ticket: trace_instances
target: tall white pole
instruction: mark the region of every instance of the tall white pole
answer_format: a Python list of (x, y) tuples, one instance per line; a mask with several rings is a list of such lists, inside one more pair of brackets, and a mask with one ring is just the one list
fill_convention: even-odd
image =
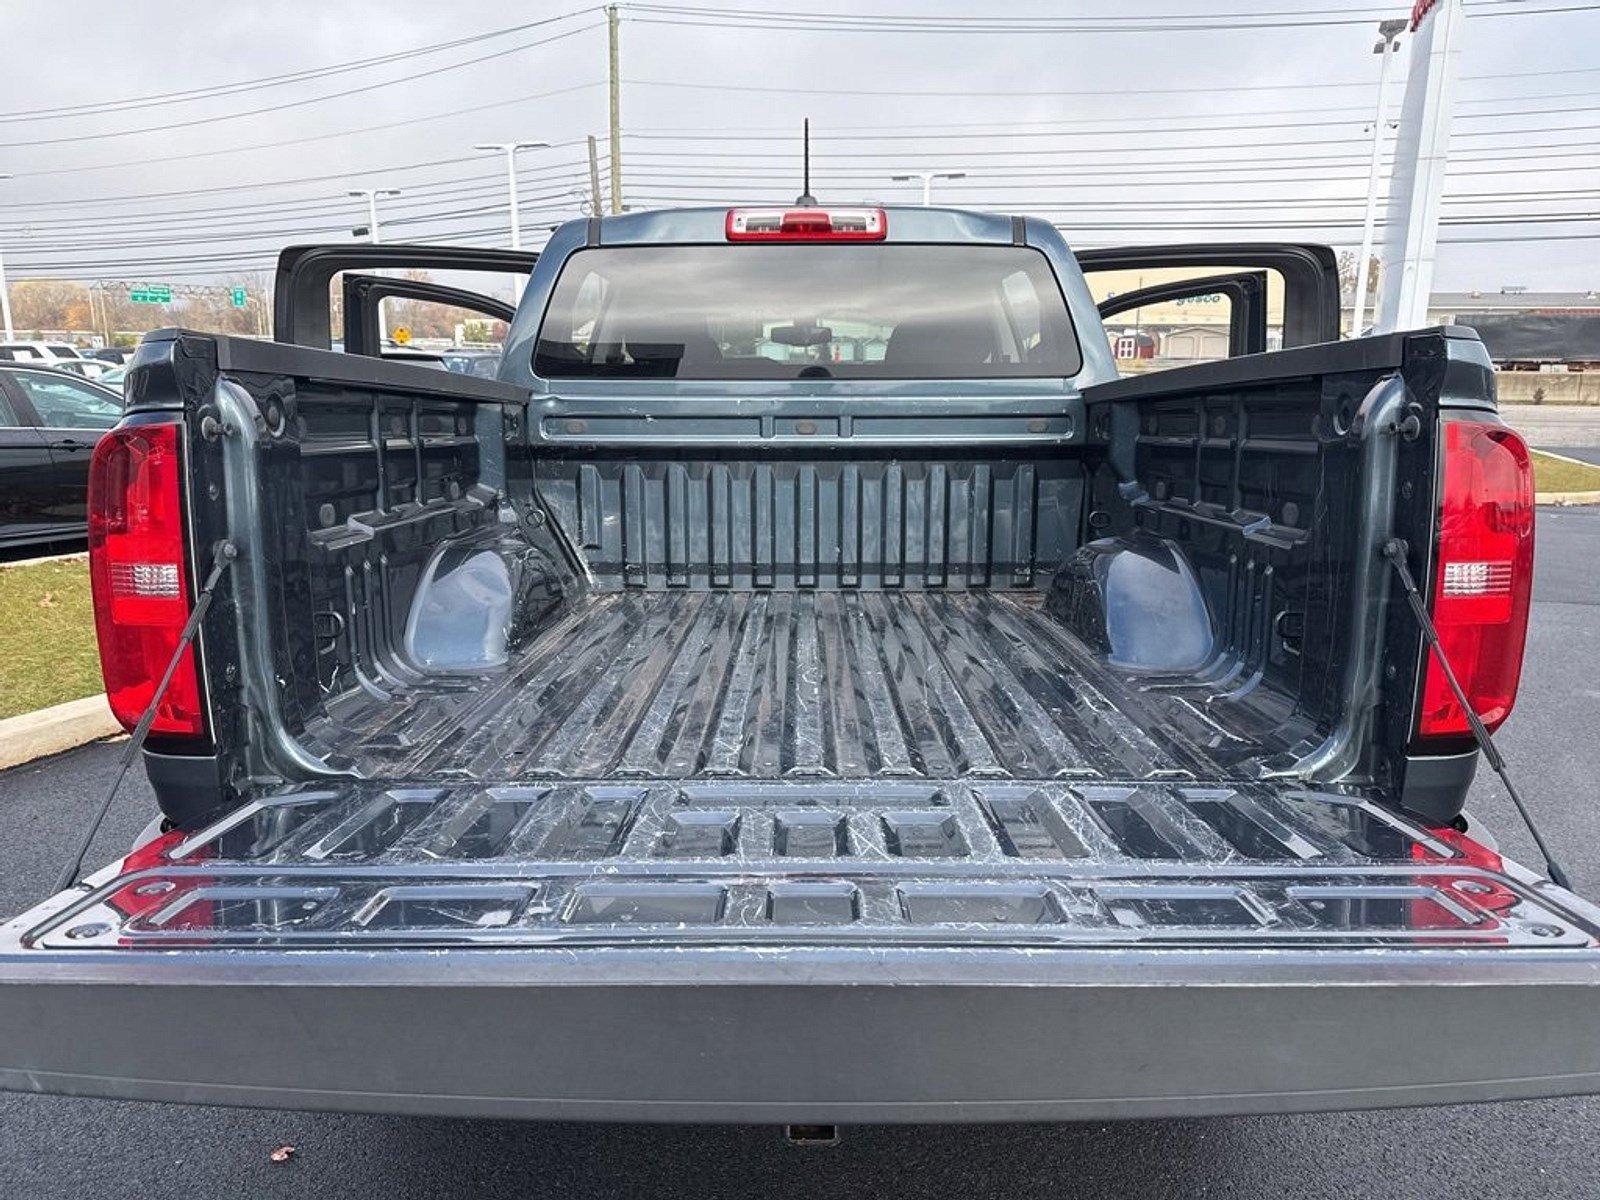
[(507, 147), (506, 157), (511, 243), (512, 250), (520, 250), (521, 244), (520, 216), (515, 163), (516, 147)]
[[(379, 222), (377, 201), (379, 196), (397, 196), (402, 194), (399, 188), (370, 188), (368, 189), (351, 189), (346, 193), (353, 198), (366, 198), (369, 219), (368, 233), (370, 244), (381, 244), (381, 234)], [(383, 342), (387, 337), (386, 318), (381, 300), (376, 314), (378, 330), (379, 351), (380, 355)]]
[(1378, 317), (1374, 327), (1383, 333), (1425, 326), (1435, 261), (1442, 195), (1445, 183), (1456, 75), (1463, 30), (1462, 0), (1420, 0), (1414, 11), (1409, 68), (1390, 185)]
[(549, 143), (541, 141), (518, 141), (514, 142), (477, 144), (474, 148), (481, 151), (498, 151), (504, 153), (506, 161), (508, 196), (508, 207), (512, 250), (520, 250), (522, 242), (521, 235), (518, 187), (516, 172), (516, 155), (518, 151), (526, 149), (549, 148)]
[(897, 182), (915, 182), (920, 180), (922, 187), (922, 207), (931, 207), (933, 181), (937, 179), (953, 180), (966, 178), (965, 171), (922, 171), (891, 175), (891, 180)]
[(369, 215), (368, 230), (369, 241), (374, 244), (381, 243), (381, 235), (379, 223), (377, 202), (379, 197), (389, 197), (402, 195), (401, 190), (396, 188), (378, 188), (374, 189), (349, 189), (346, 194), (352, 198), (365, 199)]
[(1391, 65), (1398, 35), (1405, 29), (1405, 21), (1380, 21), (1379, 29), (1380, 41), (1375, 48), (1381, 59), (1374, 121), (1367, 196), (1363, 227), (1363, 235), (1358, 263), (1351, 329), (1351, 336), (1359, 336), (1365, 326), (1365, 312), (1374, 239), (1382, 151), (1387, 120), (1387, 89)]
[[(9, 341), (14, 340), (14, 336), (12, 313), (10, 303), (9, 290), (4, 267), (3, 252), (3, 247), (0, 247), (0, 319), (3, 323), (5, 340)], [(8, 174), (0, 174), (0, 180), (13, 178)]]
[(9, 294), (9, 289), (4, 266), (3, 249), (0, 249), (0, 319), (3, 319), (4, 335), (7, 341), (14, 340), (13, 320)]

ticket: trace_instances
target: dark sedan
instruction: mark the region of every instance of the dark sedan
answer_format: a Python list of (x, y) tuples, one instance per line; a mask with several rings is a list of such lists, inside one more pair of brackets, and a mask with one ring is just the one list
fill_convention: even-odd
[(61, 371), (0, 363), (0, 547), (12, 547), (81, 538), (86, 534), (87, 477), (91, 453), (100, 436), (116, 424), (122, 415), (122, 398), (115, 392)]

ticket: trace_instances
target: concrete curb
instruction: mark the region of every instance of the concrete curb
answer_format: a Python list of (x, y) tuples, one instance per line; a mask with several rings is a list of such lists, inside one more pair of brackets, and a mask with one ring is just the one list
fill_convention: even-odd
[(1536, 505), (1570, 506), (1591, 505), (1600, 504), (1600, 491), (1583, 491), (1581, 492), (1558, 492), (1536, 493), (1535, 499)]
[(42, 564), (73, 561), (86, 561), (88, 557), (88, 551), (77, 551), (59, 554), (0, 562), (0, 571), (26, 568)]
[(101, 694), (0, 720), (0, 771), (123, 732), (121, 726), (112, 715), (105, 695)]

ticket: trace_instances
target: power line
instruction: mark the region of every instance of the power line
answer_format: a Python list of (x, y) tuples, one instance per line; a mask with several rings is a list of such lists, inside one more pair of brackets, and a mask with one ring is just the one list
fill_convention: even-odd
[[(203, 242), (213, 235), (244, 228), (260, 232), (292, 234), (305, 228), (305, 220), (345, 214), (348, 204), (340, 197), (282, 210), (256, 206), (255, 211), (195, 210), (155, 217), (125, 219), (117, 222), (117, 229), (139, 228), (153, 231), (142, 235), (147, 239), (159, 234), (164, 226), (181, 225), (189, 235), (184, 241)], [(1355, 202), (1345, 197), (1173, 197), (1163, 192), (1158, 200), (1123, 199), (1122, 209), (1179, 208), (1207, 206), (1282, 208), (1328, 206)], [(1078, 176), (1008, 174), (950, 185), (951, 190), (987, 194), (1068, 190), (1080, 193), (1086, 186), (1115, 187), (1126, 193), (1127, 183), (1087, 185)], [(436, 188), (423, 203), (401, 204), (391, 223), (408, 223), (445, 214), (436, 210), (467, 198), (498, 194), (499, 183), (471, 183), (463, 179), (461, 186), (418, 185)], [(1541, 192), (1495, 191), (1447, 195), (1446, 204), (1468, 203), (1515, 198), (1552, 201), (1600, 193), (1597, 189), (1557, 188)], [(56, 223), (29, 223), (24, 228), (36, 234), (44, 231), (51, 247), (69, 244), (74, 234), (91, 234), (103, 228), (103, 220), (77, 217)], [(645, 177), (655, 192), (695, 192), (717, 181), (717, 176), (702, 176), (675, 183), (677, 172)], [(582, 183), (584, 172), (579, 167), (536, 180), (525, 176), (523, 182), (535, 188), (541, 183), (569, 188)], [(1104, 207), (1105, 201), (1084, 200), (1074, 207)], [(1305, 182), (1338, 182), (1337, 178), (1307, 176)], [(567, 194), (558, 191), (537, 195), (551, 198)], [(749, 194), (750, 186), (740, 180), (741, 194)], [(1231, 181), (1220, 181), (1210, 186), (1237, 186)], [(342, 229), (348, 222), (339, 220), (329, 228)], [(786, 174), (769, 173), (768, 178), (788, 179)], [(881, 178), (875, 171), (866, 177), (877, 183)], [(478, 179), (499, 180), (498, 172)], [(209, 211), (214, 219), (201, 223)]]
[[(246, 145), (232, 145), (216, 149), (161, 156), (151, 156), (122, 162), (14, 173), (14, 179), (33, 178), (109, 170), (132, 166), (143, 167), (153, 164), (192, 160), (201, 158), (271, 149), (278, 149), (362, 134), (412, 126), (422, 123), (566, 94), (603, 85), (599, 80), (502, 100), (472, 105), (452, 110), (429, 112), (413, 117), (362, 127), (269, 142)], [(564, 146), (580, 144), (578, 140), (554, 144)]]
[(0, 149), (7, 149), (86, 142), (186, 129), (286, 110), (367, 93), (384, 88), (423, 79), (560, 41), (598, 27), (592, 24), (462, 61), (417, 72), (396, 80), (385, 80), (326, 94), (238, 112), (196, 118), (139, 128), (0, 143)]
[[(1174, 217), (1113, 219), (1094, 222), (1075, 221), (1075, 229), (1225, 229), (1258, 228), (1334, 229), (1352, 226), (1356, 222), (1337, 217), (1296, 219), (1257, 217), (1247, 221), (1222, 220), (1201, 216), (1191, 219)], [(1444, 217), (1444, 225), (1539, 224), (1597, 221), (1595, 212), (1528, 213), (1522, 212), (1463, 213)], [(190, 245), (198, 241), (212, 244), (256, 240), (269, 232), (257, 229), (236, 234), (207, 238), (148, 239), (132, 242), (80, 243), (37, 248), (38, 255), (55, 254), (64, 248), (82, 253), (165, 245)], [(448, 218), (500, 212), (500, 206), (492, 204), (401, 218), (390, 223), (400, 225), (428, 225)], [(1105, 208), (1104, 204), (1047, 203), (1032, 200), (1007, 206), (1033, 212), (1064, 212), (1078, 207)], [(571, 212), (571, 189), (535, 198), (553, 203), (532, 203), (533, 211)], [(238, 256), (218, 251), (194, 255), (172, 255), (135, 261), (231, 261)], [(646, 192), (643, 199), (681, 206), (689, 202), (722, 203), (718, 198), (669, 198)], [(1526, 193), (1487, 194), (1455, 198), (1464, 203), (1491, 203), (1500, 198), (1519, 196)], [(1353, 202), (1334, 199), (1310, 202), (1312, 207), (1327, 208), (1350, 207)], [(322, 229), (302, 229), (299, 236), (338, 231), (343, 224)], [(452, 230), (428, 236), (445, 239), (470, 231)], [(1143, 205), (1117, 206), (1123, 212), (1149, 211)], [(1191, 210), (1206, 211), (1203, 203), (1189, 205)], [(1597, 189), (1587, 189), (1581, 194), (1593, 196)]]
[[(30, 277), (79, 277), (113, 271), (154, 271), (168, 277), (214, 275), (226, 267), (241, 272), (268, 266), (276, 259), (276, 251), (265, 251), (254, 254), (191, 255), (156, 258), (110, 260), (87, 264), (34, 264), (28, 268)], [(1131, 224), (1093, 224), (1078, 222), (1062, 227), (1073, 236), (1074, 244), (1087, 244), (1075, 234), (1096, 230), (1137, 230), (1143, 232), (1195, 231), (1244, 229), (1351, 230), (1360, 224), (1356, 221), (1335, 221), (1269, 222), (1260, 220), (1245, 223), (1187, 222), (1172, 221)], [(1441, 242), (1464, 244), (1586, 240), (1600, 239), (1600, 234), (1564, 232), (1551, 234), (1485, 235), (1440, 238)], [(412, 238), (413, 243), (463, 242), (470, 238), (493, 237), (502, 231), (498, 221), (492, 225)], [(1515, 218), (1501, 220), (1476, 218), (1446, 221), (1450, 225), (1487, 225), (1511, 223)], [(1031, 206), (1021, 211), (1042, 214), (1053, 211), (1047, 207)], [(1568, 218), (1563, 222), (1579, 222), (1578, 218)]]
[[(178, 198), (247, 193), (295, 185), (326, 183), (367, 176), (394, 176), (416, 171), (480, 161), (474, 154), (301, 176), (270, 178), (204, 188), (186, 188), (98, 197), (70, 197), (50, 201), (51, 209), (91, 207), (112, 204), (160, 202)], [(1272, 161), (1240, 164), (1236, 160), (1164, 156), (1159, 167), (1150, 167), (1148, 158), (1086, 163), (1080, 157), (1073, 168), (1074, 178), (1091, 179), (1114, 173), (1156, 176), (1178, 173), (1192, 175), (1191, 167), (1203, 167), (1215, 174), (1273, 172), (1344, 163), (1365, 163), (1366, 155), (1346, 153), (1276, 157)], [(1516, 171), (1525, 171), (1527, 159), (1586, 158), (1600, 154), (1600, 149), (1574, 149), (1575, 143), (1521, 143), (1503, 150), (1515, 156)], [(1481, 146), (1453, 156), (1451, 165), (1514, 160), (1494, 158), (1499, 149)], [(706, 173), (700, 168), (675, 165), (645, 163), (637, 169), (645, 171), (670, 171), (687, 176)], [(828, 173), (833, 177), (858, 175), (874, 179), (883, 173), (877, 168), (835, 167)], [(788, 178), (792, 172), (770, 166), (739, 168), (741, 174), (756, 175), (766, 172)], [(1064, 169), (1058, 166), (1039, 167), (1022, 164), (1005, 168), (1011, 173)], [(583, 165), (576, 159), (525, 170), (545, 171)], [(0, 211), (38, 207), (36, 202), (0, 202)], [(1073, 152), (1078, 155), (1114, 153), (1114, 147), (1091, 147)], [(437, 186), (453, 182), (454, 178), (433, 184), (408, 184), (410, 188)], [(712, 171), (726, 177), (730, 169), (707, 164)], [(286, 199), (280, 203), (300, 203), (303, 199)], [(85, 221), (110, 219), (105, 217), (83, 217)], [(1263, 144), (1260, 149), (1273, 150), (1277, 147)]]
[[(1012, 98), (1057, 98), (1062, 97), (1221, 94), (1264, 91), (1269, 92), (1316, 89), (1373, 89), (1373, 80), (1298, 82), (1274, 84), (1157, 88), (1136, 87), (1111, 89), (1103, 88), (1064, 90), (998, 90), (958, 89), (954, 90), (829, 88), (810, 85), (791, 87), (638, 79), (625, 80), (626, 85), (721, 92), (743, 92), (769, 94), (833, 95), (855, 97), (957, 98), (965, 100), (977, 97)], [(1545, 76), (1598, 73), (1600, 66), (1528, 72), (1483, 74), (1462, 77), (1462, 82), (1507, 79), (1524, 79)], [(1499, 98), (1472, 98), (1463, 102), (1488, 103)]]
[[(13, 242), (8, 251), (20, 260), (31, 254), (54, 253), (61, 250), (141, 249), (146, 247), (216, 245), (269, 239), (280, 242), (309, 236), (346, 233), (356, 221), (348, 200), (337, 211), (279, 218), (288, 224), (253, 223), (246, 226), (211, 227), (189, 231), (162, 230), (142, 233), (134, 237), (119, 237), (111, 231), (102, 231), (101, 240), (93, 241), (94, 231), (84, 230), (68, 236), (54, 235), (32, 247), (26, 242)], [(461, 203), (478, 197), (450, 197), (423, 209), (406, 211), (405, 215), (384, 218), (384, 228), (426, 225), (457, 216), (504, 211), (503, 203), (479, 203), (463, 209)], [(572, 187), (568, 184), (555, 191), (530, 195), (518, 206), (525, 212), (570, 208)], [(500, 189), (480, 189), (477, 196), (495, 195)], [(539, 203), (551, 200), (559, 201), (555, 204)]]
[[(1083, 187), (1125, 186), (1120, 182), (1094, 182), (1107, 177), (1148, 176), (1152, 185), (1163, 175), (1181, 174), (1192, 183), (1201, 172), (1211, 175), (1278, 173), (1315, 166), (1329, 173), (1341, 164), (1357, 164), (1365, 156), (1349, 153), (1276, 158), (1272, 162), (1241, 164), (1231, 158), (1163, 157), (1161, 167), (1150, 167), (1146, 158), (1086, 163), (1080, 159), (1068, 178)], [(95, 198), (81, 197), (54, 202), (52, 207), (100, 206), (111, 203), (134, 203), (240, 192), (254, 193), (273, 187), (344, 180), (365, 175), (389, 175), (477, 161), (474, 156), (461, 156), (312, 176), (280, 178), (202, 189), (186, 189)], [(1580, 170), (1584, 167), (1530, 167), (1530, 160), (1588, 159), (1600, 153), (1600, 149), (1574, 149), (1572, 143), (1522, 143), (1504, 150), (1514, 156), (1516, 172)], [(790, 171), (764, 165), (684, 167), (644, 162), (638, 169), (644, 174), (662, 173), (683, 178), (787, 177)], [(185, 220), (216, 213), (245, 212), (306, 204), (309, 198), (299, 197), (244, 206), (231, 205), (223, 209), (188, 209), (164, 212), (158, 217), (127, 220)], [(1506, 161), (1495, 148), (1485, 147), (1456, 156), (1451, 174), (1497, 174), (1501, 171), (1466, 171), (1459, 168), (1470, 164)], [(1062, 166), (998, 165), (990, 179), (1018, 179), (1042, 172), (1060, 172)], [(520, 170), (519, 177), (529, 181), (583, 168), (579, 159)], [(882, 171), (866, 167), (835, 167), (828, 175), (836, 179), (864, 178), (876, 180)], [(1261, 183), (1308, 182), (1338, 178), (1328, 174), (1260, 179)], [(78, 216), (33, 222), (45, 226), (70, 222), (88, 224), (110, 219), (102, 216)], [(410, 190), (444, 188), (476, 177), (454, 177), (442, 181), (407, 185)], [(0, 205), (0, 210), (28, 209), (32, 204), (16, 202)], [(1079, 154), (1103, 154), (1110, 148), (1092, 148)], [(1211, 186), (1227, 186), (1228, 180), (1216, 179)]]
[[(701, 28), (804, 30), (809, 32), (994, 34), (1190, 32), (1220, 30), (1267, 29), (1277, 30), (1365, 24), (1392, 13), (1382, 10), (1359, 13), (1349, 10), (1287, 10), (1246, 13), (1100, 15), (1075, 17), (912, 15), (782, 10), (749, 10), (699, 6), (633, 3), (626, 5), (632, 19), (640, 23)], [(1597, 9), (1600, 3), (1577, 3), (1554, 7), (1504, 9), (1494, 6), (1499, 0), (1483, 0), (1469, 6), (1468, 16), (1534, 15)]]
[[(252, 204), (164, 211), (160, 213), (116, 217), (117, 226), (137, 228), (189, 223), (210, 218), (247, 220), (303, 212), (348, 210), (348, 199), (323, 193), (312, 197), (297, 197)], [(505, 176), (500, 172), (458, 176), (453, 179), (406, 184), (406, 198), (395, 202), (393, 207), (400, 211), (408, 210), (417, 194), (436, 196), (471, 193), (495, 193), (503, 189)], [(46, 229), (106, 226), (108, 219), (102, 215), (73, 215), (64, 217), (27, 220), (10, 228)], [(521, 167), (518, 172), (519, 183), (535, 185), (554, 180), (574, 177), (579, 172), (574, 164), (558, 169)]]
[[(816, 134), (811, 139), (813, 145), (863, 141), (950, 140), (964, 138), (1007, 139), (1122, 135), (1127, 123), (1154, 134), (1186, 132), (1224, 132), (1354, 126), (1371, 123), (1355, 117), (1334, 119), (1275, 122), (1257, 120), (1257, 113), (1212, 114), (1217, 119), (1244, 117), (1240, 123), (1194, 126), (1158, 126), (1150, 123), (1164, 118), (1142, 117), (1110, 118), (1065, 118), (1006, 123), (997, 129), (992, 122), (966, 126), (943, 123), (881, 127), (872, 132)], [(793, 142), (793, 130), (768, 133), (699, 131), (631, 130), (626, 137), (647, 141), (687, 141)], [(1561, 115), (1600, 111), (1600, 105), (1529, 109), (1495, 113), (1463, 114), (1459, 119), (1501, 119), (1520, 116)], [(1093, 124), (1099, 128), (1080, 130), (1016, 129), (1016, 125)], [(896, 132), (900, 130), (957, 130), (937, 133)], [(965, 128), (983, 128), (988, 132), (968, 134), (958, 131)], [(1328, 111), (1324, 109), (1282, 110), (1289, 113)]]
[[(937, 21), (968, 26), (994, 24), (998, 19), (992, 14), (911, 14), (844, 12), (824, 12), (814, 9), (729, 8), (725, 6), (657, 3), (627, 0), (619, 6), (625, 11), (654, 11), (721, 16), (903, 22)], [(1365, 21), (1392, 14), (1380, 5), (1372, 5), (1362, 11), (1348, 5), (1326, 8), (1297, 8), (1235, 12), (1188, 13), (1088, 14), (1057, 16), (1035, 16), (1020, 14), (999, 18), (1004, 21), (1026, 25), (1075, 23), (1160, 21), (1198, 19), (1253, 19), (1287, 17), (1339, 16)], [(1496, 3), (1508, 3), (1512, 0), (1487, 0)]]
[[(307, 220), (345, 216), (349, 206), (343, 199), (324, 202), (305, 212), (245, 214), (199, 226), (191, 219), (173, 222), (184, 227), (185, 237), (162, 240), (160, 229), (140, 234), (139, 240), (120, 243), (129, 246), (226, 241), (229, 235), (243, 229), (246, 236), (295, 236), (308, 231)], [(1123, 198), (1117, 205), (1119, 211), (1208, 208), (1291, 210), (1297, 208), (1336, 208), (1360, 202), (1356, 196), (1292, 197), (1175, 197), (1162, 193), (1158, 199)], [(401, 208), (386, 224), (406, 225), (432, 221), (464, 211), (488, 211), (498, 206), (480, 206), (471, 210), (448, 209), (466, 199), (498, 194), (497, 184), (447, 189), (424, 203)], [(1026, 202), (1017, 193), (1080, 191), (1082, 185), (1070, 177), (1040, 180), (1008, 179), (952, 184), (949, 189), (1001, 196), (1000, 203)], [(1539, 191), (1489, 191), (1445, 196), (1447, 207), (1511, 200), (1554, 202), (1600, 196), (1600, 189), (1562, 188)], [(558, 190), (530, 195), (530, 201), (568, 199), (573, 188), (583, 183), (582, 171), (572, 171), (549, 180)], [(50, 230), (46, 244), (51, 250), (85, 243), (73, 241), (74, 236), (94, 236), (97, 227)], [(651, 197), (663, 193), (705, 190), (707, 180), (676, 183), (650, 179)], [(1104, 209), (1107, 201), (1081, 200), (1065, 205), (1072, 208)], [(338, 219), (319, 230), (339, 230), (348, 226), (349, 220)], [(127, 223), (119, 223), (117, 231), (122, 232)]]
[[(872, 159), (882, 163), (885, 171), (898, 169), (897, 164), (917, 151), (851, 150), (820, 151), (812, 149), (813, 164), (846, 159)], [(1455, 132), (1454, 138), (1509, 137), (1541, 133), (1584, 133), (1600, 127), (1590, 124), (1569, 126), (1540, 126), (1535, 128)], [(1208, 150), (1275, 149), (1273, 143), (1253, 142), (1233, 142), (1201, 143), (1190, 142), (1179, 145), (1144, 144), (1141, 148), (1147, 152), (1158, 153), (1168, 150)], [(990, 149), (962, 149), (958, 152), (966, 158), (1059, 156), (1066, 147), (1041, 147)], [(739, 161), (762, 160), (791, 160), (795, 155), (785, 151), (734, 151), (721, 149), (701, 151), (703, 156)], [(1297, 146), (1365, 145), (1367, 138), (1357, 137), (1303, 138), (1295, 140)], [(679, 161), (684, 151), (635, 151), (635, 157)], [(1070, 147), (1073, 154), (1092, 151), (1094, 147)], [(1125, 136), (1125, 130), (1107, 131), (1107, 135)], [(1086, 132), (1059, 136), (1092, 136)], [(1188, 130), (1163, 130), (1157, 132), (1192, 132)], [(1509, 150), (1515, 147), (1490, 147)], [(1230, 130), (1212, 130), (1226, 133)]]
[[(192, 197), (240, 192), (256, 193), (266, 189), (309, 183), (322, 183), (371, 175), (393, 175), (405, 172), (466, 163), (482, 163), (481, 154), (468, 154), (446, 158), (368, 168), (355, 168), (311, 176), (282, 177), (201, 188), (181, 188), (158, 192), (137, 193), (106, 197), (71, 197), (48, 201), (51, 207), (79, 207), (113, 203), (161, 201), (177, 197)], [(37, 207), (38, 202), (0, 202), (0, 210)], [(538, 170), (546, 169), (552, 164), (543, 164)]]
[[(1225, 176), (1317, 168), (1329, 173), (1308, 178), (1338, 179), (1337, 170), (1364, 164), (1366, 156), (1348, 152), (1339, 154), (1307, 155), (1264, 162), (1237, 158), (1199, 158), (1163, 157), (1161, 167), (1148, 167), (1143, 159), (1085, 162), (1075, 158), (1071, 165), (1019, 163), (990, 165), (980, 178), (1000, 180), (1066, 171), (1073, 182), (1114, 176), (1123, 181), (1130, 177), (1149, 177), (1154, 184), (1167, 175), (1180, 174), (1188, 181), (1203, 172)], [(1600, 147), (1576, 149), (1584, 143), (1561, 142), (1528, 144), (1505, 148), (1512, 156), (1501, 155), (1495, 147), (1470, 148), (1473, 156), (1459, 155), (1452, 158), (1452, 174), (1455, 166), (1500, 162), (1513, 164), (1493, 173), (1526, 173), (1529, 160), (1593, 158), (1600, 154)], [(679, 167), (663, 161), (639, 165), (638, 172), (667, 177), (725, 179), (764, 178), (793, 179), (793, 170), (775, 165), (748, 166), (707, 163), (694, 167)], [(883, 180), (883, 169), (865, 166), (834, 166), (825, 175), (829, 180)], [(1074, 151), (1074, 155), (1106, 152), (1112, 148)], [(1586, 165), (1548, 169), (1575, 171), (1590, 169)], [(1283, 182), (1274, 178), (1260, 178), (1262, 185)]]
[[(258, 268), (254, 264), (276, 262), (278, 249), (264, 251), (209, 254), (178, 254), (67, 265), (52, 263), (40, 263), (29, 266), (30, 278), (42, 273), (77, 271), (80, 275), (104, 271), (159, 270), (164, 274), (180, 275), (185, 266), (195, 267), (189, 274), (216, 274), (220, 271), (245, 271)], [(409, 238), (411, 244), (433, 244), (469, 238), (491, 238), (504, 235), (503, 221), (497, 220), (485, 226)], [(567, 209), (571, 216), (577, 216), (576, 209)], [(201, 267), (207, 263), (223, 265)]]
[[(1189, 176), (1196, 167), (1220, 173), (1251, 173), (1364, 164), (1369, 156), (1354, 152), (1273, 157), (1269, 160), (1243, 159), (1233, 153), (1224, 158), (1162, 156), (1159, 166), (1148, 166), (1148, 157), (1112, 160), (1089, 160), (1086, 156), (1121, 152), (1122, 147), (1074, 147), (1072, 165), (995, 164), (985, 170), (984, 179), (1031, 173), (1070, 170), (1074, 178), (1091, 178), (1106, 174), (1162, 176), (1175, 173)], [(1580, 142), (1556, 142), (1548, 143), (1521, 143), (1505, 147), (1469, 147), (1452, 158), (1452, 165), (1503, 161), (1514, 164), (1506, 169), (1520, 172), (1529, 159), (1590, 158), (1600, 154), (1600, 145)], [(680, 166), (674, 157), (646, 152), (670, 161), (641, 164), (639, 170), (687, 177), (708, 174), (720, 177), (768, 176), (792, 179), (793, 169), (773, 164), (749, 165), (703, 162), (694, 166)], [(828, 177), (882, 179), (882, 167), (852, 166), (830, 167)], [(1278, 150), (1277, 144), (1264, 143), (1245, 146), (1189, 146), (1187, 150)], [(1392, 162), (1392, 154), (1383, 161)]]
[(1284, 10), (1250, 13), (1174, 13), (1126, 15), (1029, 17), (1025, 16), (912, 15), (760, 9), (752, 10), (704, 6), (628, 3), (623, 8), (640, 23), (730, 28), (775, 28), (859, 32), (934, 32), (967, 34), (996, 33), (1185, 31), (1215, 28), (1276, 28), (1370, 23), (1386, 14), (1380, 9), (1358, 14), (1348, 9)]
[(596, 6), (442, 42), (430, 43), (407, 50), (224, 84), (119, 99), (18, 111), (0, 114), (0, 123), (132, 111), (150, 107), (208, 99), (325, 78), (459, 48), (553, 24), (595, 11)]

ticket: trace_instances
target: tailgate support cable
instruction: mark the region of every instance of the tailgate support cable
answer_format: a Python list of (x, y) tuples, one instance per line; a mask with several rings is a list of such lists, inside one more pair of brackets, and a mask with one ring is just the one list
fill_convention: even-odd
[(120, 761), (116, 775), (94, 819), (87, 829), (75, 853), (56, 884), (56, 892), (64, 891), (75, 885), (84, 860), (128, 770), (142, 747), (157, 714), (158, 708), (175, 675), (183, 655), (195, 638), (200, 624), (209, 608), (217, 585), (224, 571), (237, 559), (238, 551), (232, 541), (222, 540), (214, 546), (212, 566), (179, 637), (178, 642), (147, 707), (133, 731)]
[(1465, 714), (1473, 736), (1484, 756), (1499, 778), (1544, 859), (1550, 881), (1565, 889), (1573, 890), (1567, 874), (1554, 857), (1531, 814), (1509, 776), (1505, 762), (1486, 727), (1467, 697), (1441, 645), (1438, 633), (1406, 561), (1408, 546), (1404, 539), (1390, 538), (1383, 544), (1382, 553), (1395, 568), (1412, 612), (1420, 627), (1425, 641), (1434, 655), (1450, 688)]

